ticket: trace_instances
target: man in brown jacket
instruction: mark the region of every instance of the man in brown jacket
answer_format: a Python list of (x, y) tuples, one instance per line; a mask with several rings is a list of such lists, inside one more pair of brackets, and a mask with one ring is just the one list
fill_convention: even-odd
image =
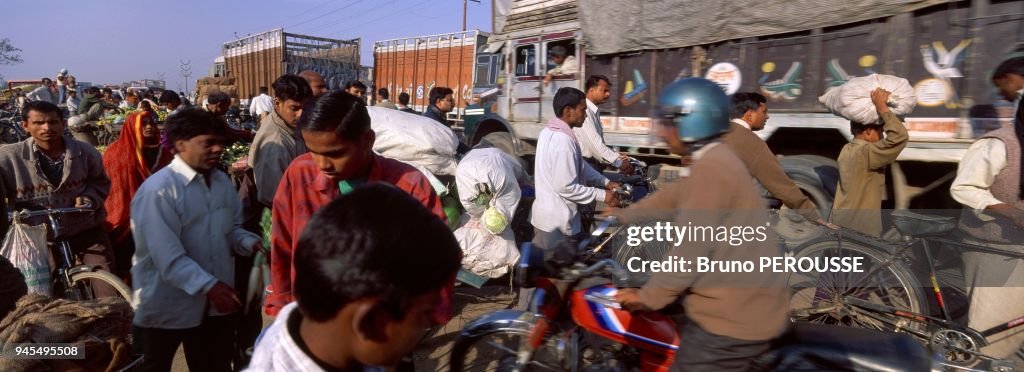
[(854, 137), (852, 142), (844, 146), (838, 158), (840, 177), (830, 219), (832, 223), (868, 234), (880, 237), (882, 233), (881, 210), (882, 197), (885, 193), (885, 168), (894, 162), (905, 147), (909, 139), (908, 133), (902, 121), (896, 114), (892, 113), (886, 103), (891, 93), (880, 88), (871, 93), (871, 99), (884, 125), (875, 123), (865, 124), (851, 121), (851, 131)]
[(730, 131), (722, 137), (722, 141), (729, 146), (743, 162), (751, 175), (775, 197), (783, 202), (785, 206), (795, 210), (808, 221), (823, 224), (827, 223), (820, 215), (816, 206), (786, 174), (778, 160), (764, 141), (753, 133), (764, 128), (769, 117), (766, 98), (761, 94), (754, 92), (749, 93), (742, 92), (732, 95), (730, 114), (731, 118)]
[(728, 99), (716, 84), (700, 78), (687, 78), (674, 83), (663, 91), (659, 104), (671, 122), (658, 126), (658, 133), (676, 154), (693, 154), (690, 175), (673, 183), (627, 209), (610, 212), (625, 224), (668, 219), (677, 227), (708, 226), (718, 231), (736, 228), (764, 233), (761, 237), (742, 241), (725, 241), (698, 234), (677, 245), (665, 259), (675, 260), (681, 257), (693, 262), (688, 269), (655, 272), (642, 289), (621, 289), (616, 296), (625, 308), (636, 311), (657, 310), (681, 299), (687, 320), (680, 323), (680, 343), (673, 370), (700, 371), (746, 371), (750, 360), (771, 349), (771, 341), (783, 334), (789, 325), (788, 311), (790, 297), (786, 274), (754, 269), (749, 272), (724, 272), (721, 268), (702, 272), (698, 262), (702, 259), (718, 262), (758, 262), (760, 257), (782, 257), (785, 253), (766, 224), (769, 218), (764, 200), (760, 196), (746, 167), (729, 146), (720, 142), (720, 136), (729, 130)]

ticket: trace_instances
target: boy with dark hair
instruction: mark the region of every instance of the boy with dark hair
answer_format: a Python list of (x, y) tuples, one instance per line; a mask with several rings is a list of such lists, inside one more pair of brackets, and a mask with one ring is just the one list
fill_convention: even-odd
[[(37, 210), (52, 208), (88, 208), (96, 210), (91, 214), (78, 213), (58, 217), (63, 229), (61, 237), (70, 242), (72, 252), (85, 264), (98, 266), (105, 271), (114, 272), (111, 244), (104, 224), (106, 216), (104, 204), (110, 190), (111, 183), (103, 167), (102, 157), (94, 147), (65, 135), (66, 126), (59, 107), (49, 102), (41, 101), (32, 101), (25, 104), (22, 114), (22, 127), (30, 137), (20, 142), (0, 147), (0, 186), (4, 191), (12, 210), (28, 209)], [(93, 284), (93, 290), (98, 297), (110, 297), (118, 295), (114, 288), (96, 279)], [(36, 217), (24, 222), (31, 225), (46, 223), (46, 217)], [(0, 217), (6, 219), (6, 210), (2, 210)]]
[(992, 80), (993, 84), (1007, 101), (1014, 103), (1015, 109), (1022, 94), (1024, 94), (1024, 57), (1016, 57), (1004, 61), (999, 65), (993, 73)]
[(446, 225), (407, 193), (391, 185), (377, 183), (362, 187), (328, 204), (315, 214), (300, 238), (294, 258), (296, 303), (285, 306), (257, 345), (249, 369), (261, 371), (326, 370), (360, 371), (367, 367), (391, 367), (412, 351), (430, 326), (446, 322), (451, 313), (450, 298), (456, 273), (461, 263), (461, 249)]
[(305, 153), (306, 149), (298, 130), (297, 125), (305, 104), (312, 98), (313, 94), (306, 80), (296, 75), (286, 74), (275, 80), (274, 87), (273, 112), (264, 118), (250, 148), (249, 161), (253, 169), (259, 202), (268, 208), (272, 205), (277, 186), (286, 168), (299, 155)]
[(443, 87), (434, 87), (429, 92), (428, 97), (429, 107), (424, 111), (423, 116), (430, 118), (451, 128), (452, 124), (447, 118), (447, 114), (455, 108), (454, 93), (451, 88)]
[(265, 311), (270, 315), (275, 315), (294, 298), (293, 285), (296, 269), (292, 264), (299, 241), (299, 236), (313, 213), (333, 200), (368, 182), (380, 182), (392, 184), (411, 195), (442, 221), (447, 221), (441, 202), (426, 177), (412, 166), (375, 154), (372, 149), (375, 137), (365, 105), (362, 101), (346, 92), (331, 92), (317, 99), (303, 110), (299, 125), (303, 139), (309, 152), (296, 158), (286, 170), (277, 189), (272, 205), (271, 264), (272, 292), (267, 298)]
[(210, 113), (195, 109), (187, 109), (168, 117), (165, 131), (177, 154), (171, 164), (149, 177), (141, 186), (131, 203), (131, 226), (137, 249), (134, 256), (132, 303), (136, 305), (133, 323), (134, 344), (144, 357), (140, 371), (166, 371), (170, 369), (178, 346), (184, 343), (185, 356), (190, 370), (231, 371), (234, 324), (234, 315), (242, 305), (235, 287), (235, 256), (250, 256), (256, 249), (263, 250), (260, 237), (242, 228), (242, 208), (233, 184), (227, 175), (218, 169), (228, 130), (224, 122)]

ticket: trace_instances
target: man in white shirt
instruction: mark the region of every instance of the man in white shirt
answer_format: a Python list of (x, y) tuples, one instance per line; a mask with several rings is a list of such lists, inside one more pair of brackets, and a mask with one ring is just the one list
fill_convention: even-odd
[(252, 99), (250, 105), (250, 113), (254, 118), (258, 118), (258, 122), (262, 123), (264, 115), (268, 114), (274, 111), (274, 101), (268, 94), (268, 88), (260, 86), (259, 89), (260, 94)]
[(593, 75), (588, 78), (585, 85), (586, 93), (586, 118), (581, 127), (572, 129), (578, 139), (583, 157), (600, 163), (609, 164), (628, 175), (632, 174), (634, 170), (627, 156), (619, 154), (606, 145), (603, 135), (603, 128), (598, 106), (607, 102), (610, 96), (610, 80), (604, 75)]
[[(1024, 254), (1024, 170), (1022, 166), (1024, 139), (1024, 112), (1021, 113), (1019, 88), (1024, 87), (1024, 58), (1020, 57), (1004, 61), (993, 73), (993, 82), (1008, 101), (1018, 102), (1013, 124), (984, 134), (970, 147), (959, 165), (956, 177), (951, 188), (952, 197), (965, 206), (959, 221), (959, 229), (965, 233), (965, 242)], [(993, 254), (964, 251), (964, 269), (968, 287), (972, 289), (967, 324), (974, 329), (986, 329), (1006, 322), (1008, 316), (1024, 312), (1024, 262)], [(1014, 334), (999, 334), (991, 344), (981, 349), (983, 353), (1001, 358), (1013, 357), (1024, 341), (1024, 331)], [(1024, 365), (1018, 355), (1017, 360), (1018, 367)]]
[(551, 251), (560, 241), (567, 240), (572, 244), (588, 232), (582, 230), (579, 205), (601, 200), (613, 207), (618, 206), (617, 196), (612, 190), (621, 187), (618, 183), (610, 181), (583, 161), (579, 142), (571, 128), (582, 126), (586, 116), (586, 105), (584, 93), (575, 88), (565, 87), (558, 90), (553, 100), (556, 115), (539, 134), (535, 162), (536, 199), (532, 207), (531, 223), (535, 228), (534, 244), (544, 249), (546, 259), (550, 258)]
[(33, 101), (44, 101), (56, 105), (60, 104), (59, 99), (56, 94), (54, 94), (51, 88), (53, 84), (52, 80), (48, 78), (41, 78), (42, 85), (34, 89), (29, 93), (27, 95), (28, 100)]
[(444, 323), (451, 313), (451, 293), (461, 261), (461, 249), (447, 226), (413, 197), (392, 185), (372, 182), (338, 198), (321, 208), (312, 218), (299, 239), (294, 262), (294, 292), (296, 300), (283, 307), (273, 324), (267, 329), (257, 344), (248, 370), (262, 372), (321, 371), (373, 371), (394, 366), (422, 340), (429, 327)]
[(166, 130), (177, 154), (171, 164), (151, 176), (143, 183), (131, 204), (131, 226), (137, 249), (134, 256), (132, 304), (136, 306), (133, 322), (135, 346), (145, 358), (138, 369), (142, 371), (166, 371), (170, 369), (177, 349), (183, 343), (189, 370), (231, 371), (234, 317), (242, 303), (234, 288), (234, 256), (248, 256), (258, 249), (263, 250), (260, 237), (242, 228), (242, 210), (237, 193), (229, 177), (218, 168), (227, 134), (226, 124), (210, 113), (195, 109), (187, 109), (167, 118)]
[(578, 62), (574, 56), (568, 54), (566, 47), (558, 45), (553, 47), (549, 50), (549, 57), (555, 62), (557, 66), (548, 71), (545, 76), (543, 82), (544, 86), (548, 85), (554, 76), (575, 75), (579, 72), (579, 66)]

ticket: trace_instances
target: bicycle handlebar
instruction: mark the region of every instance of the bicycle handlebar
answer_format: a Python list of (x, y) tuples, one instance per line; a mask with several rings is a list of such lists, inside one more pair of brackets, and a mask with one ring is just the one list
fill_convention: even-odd
[(8, 218), (13, 220), (20, 219), (44, 216), (62, 215), (76, 213), (94, 213), (95, 209), (85, 208), (49, 208), (47, 209), (31, 211), (27, 209), (21, 209), (23, 210), (8, 213)]

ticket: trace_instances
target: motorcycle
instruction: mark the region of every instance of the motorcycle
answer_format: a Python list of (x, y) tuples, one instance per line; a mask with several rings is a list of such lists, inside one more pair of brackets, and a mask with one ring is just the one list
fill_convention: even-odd
[[(671, 370), (681, 337), (673, 311), (631, 313), (621, 308), (615, 297), (617, 290), (630, 281), (628, 272), (606, 253), (585, 250), (594, 239), (588, 239), (576, 247), (562, 247), (562, 251), (575, 248), (577, 252), (569, 265), (545, 262), (538, 248), (528, 243), (523, 245), (515, 279), (521, 286), (536, 288), (528, 310), (503, 310), (483, 315), (466, 325), (456, 338), (451, 354), (450, 365), (452, 371), (518, 371), (544, 369), (572, 371), (641, 371), (660, 372)], [(777, 341), (777, 347), (752, 362), (752, 370), (766, 371), (783, 370), (857, 370), (923, 371), (940, 368), (939, 360), (906, 334), (891, 334), (862, 329), (799, 323)], [(609, 218), (597, 228), (591, 238), (601, 236), (615, 221)]]

